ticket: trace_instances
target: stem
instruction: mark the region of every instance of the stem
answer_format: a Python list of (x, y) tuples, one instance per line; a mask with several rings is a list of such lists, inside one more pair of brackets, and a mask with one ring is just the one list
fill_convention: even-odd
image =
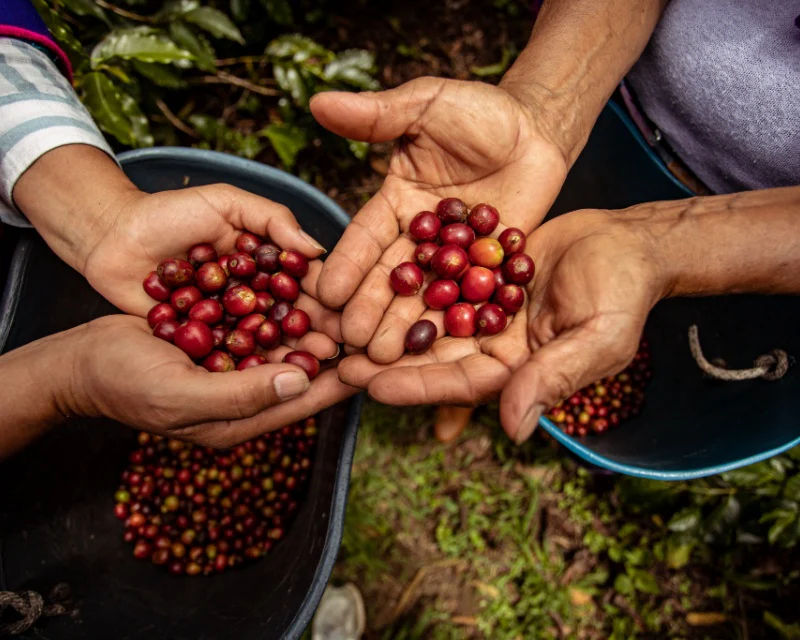
[(204, 76), (194, 81), (205, 84), (228, 84), (241, 87), (254, 93), (266, 96), (279, 96), (283, 93), (278, 90), (260, 86), (227, 73), (223, 72), (219, 72), (216, 76)]
[(111, 4), (103, 0), (94, 0), (98, 5), (128, 19), (144, 22), (151, 23), (156, 21), (151, 17), (131, 12)]
[(194, 138), (198, 139), (200, 138), (199, 134), (179, 119), (178, 118), (161, 99), (157, 99), (156, 104), (161, 112), (174, 127), (184, 133)]

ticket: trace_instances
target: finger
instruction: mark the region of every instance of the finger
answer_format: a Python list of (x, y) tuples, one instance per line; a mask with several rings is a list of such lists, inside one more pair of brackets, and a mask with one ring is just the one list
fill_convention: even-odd
[(440, 91), (444, 81), (440, 79), (430, 78), (420, 78), (404, 84), (397, 88), (379, 92), (348, 93), (344, 92), (325, 92), (317, 94), (311, 99), (310, 106), (313, 115), (322, 126), (345, 138), (375, 143), (390, 141), (407, 133), (413, 126)]
[(313, 298), (305, 294), (301, 294), (298, 299), (294, 304), (295, 307), (304, 311), (309, 315), (311, 326), (317, 331), (329, 336), (332, 341), (336, 343), (343, 342), (341, 330), (341, 313), (329, 310)]
[[(198, 425), (192, 430), (192, 439), (200, 444), (219, 448), (232, 446), (251, 439), (263, 433), (277, 429), (314, 415), (320, 411), (358, 393), (358, 389), (345, 385), (339, 381), (334, 369), (322, 373), (313, 381), (310, 390), (294, 399), (271, 407), (249, 418), (235, 421), (215, 422)], [(267, 367), (254, 367), (255, 371)]]
[(345, 343), (358, 347), (365, 347), (372, 339), (376, 330), (395, 296), (390, 281), (391, 271), (400, 263), (412, 259), (415, 245), (411, 239), (405, 236), (401, 236), (385, 250), (375, 266), (366, 276), (345, 308), (342, 315), (342, 335)]
[(321, 333), (311, 331), (299, 339), (285, 339), (284, 344), (293, 350), (307, 351), (314, 355), (318, 360), (325, 360), (333, 358), (337, 356), (339, 352), (339, 345), (326, 335)]
[(236, 229), (245, 229), (262, 236), (270, 238), (279, 246), (285, 249), (296, 249), (309, 258), (315, 258), (325, 252), (325, 248), (303, 230), (289, 209), (283, 205), (240, 189), (227, 185), (210, 185), (196, 188)]
[(208, 372), (197, 367), (189, 375), (177, 377), (170, 385), (168, 395), (174, 399), (174, 406), (182, 408), (181, 421), (187, 425), (213, 420), (237, 420), (253, 416), (267, 408), (298, 396), (308, 391), (310, 385), (307, 375), (298, 367), (287, 364), (266, 365), (220, 375)]
[(534, 431), (542, 414), (548, 409), (586, 385), (622, 369), (632, 358), (636, 350), (638, 334), (630, 340), (625, 339), (619, 340), (617, 332), (599, 331), (582, 326), (565, 332), (535, 351), (528, 361), (516, 370), (502, 393), (500, 407), (501, 422), (508, 435), (518, 443), (525, 441)]

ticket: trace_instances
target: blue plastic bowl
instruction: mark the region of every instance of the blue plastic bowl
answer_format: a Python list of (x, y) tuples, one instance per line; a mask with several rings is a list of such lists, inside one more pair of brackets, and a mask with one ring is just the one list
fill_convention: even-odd
[[(259, 640), (298, 640), (310, 622), (332, 572), (341, 539), (350, 473), (361, 403), (356, 397), (319, 414), (320, 434), (308, 493), (286, 537), (271, 554), (249, 567), (208, 579), (176, 579), (132, 557), (130, 546), (122, 543), (122, 527), (113, 515), (113, 493), (136, 437), (131, 429), (107, 422), (79, 420), (53, 432), (0, 466), (0, 540), (0, 589), (34, 589), (46, 595), (56, 583), (68, 583), (79, 606), (79, 615), (50, 619), (42, 637), (57, 639), (126, 637), (131, 640), (166, 638), (173, 640), (232, 638)], [(272, 168), (219, 153), (187, 149), (161, 148), (121, 154), (123, 169), (139, 187), (149, 192), (224, 181), (289, 206), (305, 229), (329, 249), (335, 245), (349, 219), (334, 202), (299, 179)], [(60, 261), (32, 231), (19, 237), (0, 309), (0, 353), (115, 310), (91, 289), (79, 275)], [(49, 313), (56, 304), (59, 314)]]
[[(704, 378), (689, 352), (687, 333), (690, 324), (698, 324), (702, 346), (708, 359), (721, 357), (733, 368), (748, 368), (755, 358), (778, 347), (797, 357), (800, 352), (800, 298), (785, 296), (732, 296), (700, 299), (677, 299), (660, 302), (651, 314), (645, 332), (653, 352), (654, 377), (647, 390), (645, 409), (639, 417), (602, 436), (569, 437), (545, 417), (540, 420), (541, 427), (576, 455), (590, 463), (615, 472), (652, 479), (681, 480), (716, 474), (767, 459), (800, 444), (800, 373), (795, 366), (779, 381), (719, 382)], [(572, 170), (550, 216), (582, 208), (619, 209), (643, 202), (684, 198), (693, 195), (669, 173), (619, 107), (611, 102), (602, 114), (581, 157)]]

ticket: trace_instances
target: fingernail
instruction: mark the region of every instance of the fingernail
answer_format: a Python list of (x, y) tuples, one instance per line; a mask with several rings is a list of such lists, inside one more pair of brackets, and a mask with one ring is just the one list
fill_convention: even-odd
[(316, 249), (323, 252), (323, 253), (327, 253), (324, 247), (320, 244), (312, 237), (304, 231), (300, 229), (300, 235), (310, 244)]
[(325, 359), (328, 360), (332, 360), (338, 358), (341, 352), (341, 347), (338, 343), (336, 346), (337, 348), (335, 354)]
[(310, 386), (310, 382), (308, 378), (304, 373), (298, 372), (287, 372), (278, 374), (273, 381), (275, 391), (279, 398), (283, 401), (293, 398), (305, 392)]
[(538, 424), (539, 419), (543, 413), (545, 409), (544, 405), (540, 404), (533, 404), (528, 410), (522, 420), (514, 440), (518, 446), (527, 440), (531, 436)]

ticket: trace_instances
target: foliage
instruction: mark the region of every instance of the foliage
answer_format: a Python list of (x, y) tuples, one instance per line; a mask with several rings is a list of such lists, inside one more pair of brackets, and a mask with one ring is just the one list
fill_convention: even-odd
[[(300, 18), (287, 0), (232, 0), (224, 9), (198, 0), (125, 0), (124, 6), (111, 5), (104, 0), (33, 0), (49, 28), (67, 52), (75, 69), (75, 84), (82, 99), (102, 130), (126, 148), (179, 143), (189, 138), (197, 146), (225, 151), (253, 159), (270, 146), (285, 167), (294, 168), (298, 154), (323, 137), (326, 150), (343, 157), (365, 158), (367, 145), (339, 139), (323, 131), (309, 114), (309, 98), (324, 90), (376, 90), (374, 54), (356, 48), (337, 53), (296, 32)], [(253, 125), (241, 126), (242, 118)]]

